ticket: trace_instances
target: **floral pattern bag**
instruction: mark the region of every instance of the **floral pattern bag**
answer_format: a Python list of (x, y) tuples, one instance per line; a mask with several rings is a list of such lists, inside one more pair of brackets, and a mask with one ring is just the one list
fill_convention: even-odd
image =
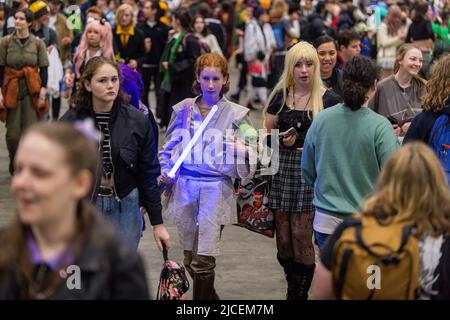
[(163, 253), (164, 261), (161, 272), (157, 295), (157, 300), (186, 300), (186, 293), (190, 286), (188, 279), (185, 272), (185, 269), (182, 265), (168, 259), (168, 255), (166, 247), (163, 242)]

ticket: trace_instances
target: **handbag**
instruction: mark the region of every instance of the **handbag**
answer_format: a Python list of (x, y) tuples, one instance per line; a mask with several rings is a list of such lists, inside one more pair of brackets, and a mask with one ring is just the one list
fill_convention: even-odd
[(253, 178), (244, 182), (241, 180), (235, 180), (234, 186), (235, 194), (237, 198), (237, 222), (235, 225), (242, 227), (254, 232), (259, 233), (268, 237), (273, 238), (275, 232), (274, 215), (271, 209), (268, 208), (268, 196), (271, 184), (271, 175), (261, 175), (261, 166), (256, 171)]
[(157, 293), (157, 300), (186, 300), (186, 293), (189, 289), (190, 285), (187, 277), (185, 272), (185, 268), (180, 264), (176, 262), (169, 260), (166, 246), (163, 242), (163, 254), (164, 262), (161, 271), (159, 283)]

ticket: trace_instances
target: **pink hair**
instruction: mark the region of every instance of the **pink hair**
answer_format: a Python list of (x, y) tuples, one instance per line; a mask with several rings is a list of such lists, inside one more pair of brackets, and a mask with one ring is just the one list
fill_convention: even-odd
[(110, 24), (107, 22), (102, 23), (96, 20), (93, 20), (87, 24), (80, 41), (80, 43), (75, 54), (74, 59), (75, 71), (78, 78), (80, 77), (80, 69), (84, 62), (85, 56), (89, 46), (87, 36), (87, 32), (92, 29), (96, 29), (100, 34), (100, 48), (102, 52), (103, 57), (114, 62), (113, 41), (112, 30)]

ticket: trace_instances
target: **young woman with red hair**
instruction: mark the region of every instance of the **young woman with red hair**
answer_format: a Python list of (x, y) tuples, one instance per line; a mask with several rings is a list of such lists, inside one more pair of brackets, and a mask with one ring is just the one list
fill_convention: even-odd
[[(195, 65), (195, 79), (193, 88), (199, 95), (194, 98), (188, 98), (173, 106), (173, 112), (163, 147), (159, 157), (161, 165), (161, 180), (165, 187), (166, 201), (163, 201), (163, 211), (177, 226), (184, 253), (184, 264), (194, 281), (193, 300), (206, 300), (219, 299), (214, 289), (215, 267), (215, 257), (220, 255), (220, 239), (224, 225), (233, 223), (233, 212), (236, 207), (234, 199), (232, 178), (244, 178), (251, 175), (252, 167), (247, 159), (247, 147), (234, 139), (224, 139), (225, 133), (234, 132), (226, 138), (232, 138), (242, 130), (236, 129), (247, 123), (248, 109), (229, 101), (224, 95), (229, 87), (229, 74), (226, 59), (215, 53), (207, 53), (198, 58)], [(169, 173), (185, 148), (187, 143), (209, 115), (210, 119), (204, 130), (203, 139), (196, 142), (173, 179), (169, 177)]]

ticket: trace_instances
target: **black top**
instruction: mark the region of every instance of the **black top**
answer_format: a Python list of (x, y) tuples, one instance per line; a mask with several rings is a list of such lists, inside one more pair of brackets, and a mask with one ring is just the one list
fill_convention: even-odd
[(408, 43), (415, 41), (430, 39), (435, 40), (435, 36), (433, 31), (431, 22), (427, 20), (425, 20), (418, 22), (414, 22), (410, 25), (405, 42)]
[(224, 27), (220, 21), (220, 20), (212, 18), (206, 18), (205, 21), (206, 26), (210, 31), (216, 38), (219, 45), (223, 53), (227, 52), (226, 42), (227, 44), (227, 33)]
[[(157, 154), (155, 151), (157, 142), (153, 134), (153, 130), (148, 119), (142, 112), (131, 106), (116, 102), (111, 112), (111, 121), (109, 125), (109, 129), (111, 134), (111, 154), (114, 167), (114, 183), (117, 196), (121, 199), (128, 195), (131, 191), (137, 187), (139, 191), (139, 202), (147, 211), (152, 225), (162, 224), (161, 205), (160, 193), (158, 188), (157, 179), (160, 175), (160, 166)], [(71, 123), (88, 118), (95, 119), (95, 115), (91, 106), (84, 107), (80, 106), (76, 106), (66, 112), (61, 121)]]
[(142, 61), (145, 56), (145, 47), (144, 36), (141, 30), (135, 27), (135, 34), (130, 36), (126, 45), (127, 46), (123, 46), (120, 35), (116, 34), (116, 28), (114, 28), (113, 33), (113, 38), (114, 50), (115, 54), (120, 54), (120, 58), (124, 59), (127, 64), (130, 59), (136, 60), (141, 66)]
[[(308, 130), (312, 123), (312, 113), (307, 111), (295, 110), (290, 109), (285, 103), (280, 112), (278, 113), (281, 107), (282, 99), (282, 93), (278, 92), (268, 106), (267, 111), (270, 114), (278, 116), (278, 128), (281, 133), (293, 127), (297, 130), (298, 137), (295, 143), (291, 148), (299, 148), (303, 147), (304, 141)], [(337, 94), (330, 90), (326, 90), (323, 96), (323, 106), (326, 108), (333, 106), (341, 102), (341, 98)]]
[(137, 28), (142, 31), (144, 38), (151, 38), (151, 48), (149, 52), (145, 54), (145, 57), (142, 62), (145, 64), (149, 64), (159, 66), (160, 61), (165, 47), (168, 41), (168, 34), (169, 28), (161, 22), (157, 22), (153, 27), (146, 22), (138, 24)]
[(322, 80), (324, 84), (328, 89), (332, 90), (338, 95), (342, 98), (343, 90), (343, 72), (342, 70), (335, 67), (333, 70), (331, 77)]
[(418, 140), (428, 144), (429, 143), (431, 130), (435, 122), (440, 116), (445, 114), (450, 116), (450, 102), (445, 108), (437, 112), (433, 111), (425, 111), (417, 115), (413, 120), (409, 128), (403, 141), (403, 144), (406, 143)]
[(31, 32), (37, 37), (38, 37), (43, 40), (47, 48), (52, 45), (59, 47), (58, 46), (58, 41), (56, 32), (52, 29), (46, 26), (45, 26), (37, 30), (35, 30), (31, 28), (30, 31)]

